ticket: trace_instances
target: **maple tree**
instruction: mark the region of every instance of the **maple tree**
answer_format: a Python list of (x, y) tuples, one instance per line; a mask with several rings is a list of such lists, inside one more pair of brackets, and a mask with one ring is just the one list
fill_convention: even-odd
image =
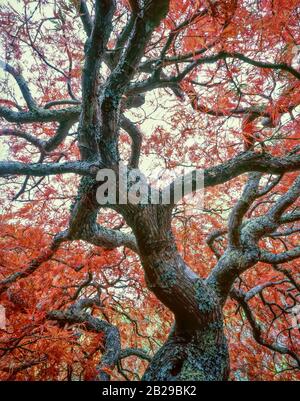
[[(299, 299), (300, 165), (299, 129), (300, 91), (300, 8), (298, 0), (170, 0), (21, 0), (1, 5), (1, 62), (0, 136), (3, 159), (0, 163), (1, 197), (0, 303), (5, 309), (6, 325), (0, 329), (0, 380), (299, 380)], [(117, 173), (121, 160), (131, 169), (140, 168), (147, 173), (150, 187), (161, 176), (172, 194), (170, 204), (121, 204), (114, 202), (101, 207), (96, 199), (98, 169), (109, 168)], [(175, 183), (167, 177), (170, 171), (178, 174), (183, 167), (204, 170), (204, 208), (191, 210), (188, 196), (176, 204), (173, 195)], [(193, 179), (191, 191), (197, 189)]]

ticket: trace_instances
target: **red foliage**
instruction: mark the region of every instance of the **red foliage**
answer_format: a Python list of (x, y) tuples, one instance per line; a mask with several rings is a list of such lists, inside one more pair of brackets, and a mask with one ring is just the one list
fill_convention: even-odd
[[(153, 180), (184, 165), (199, 167), (216, 165), (240, 151), (255, 148), (258, 142), (264, 142), (272, 155), (280, 155), (293, 149), (300, 137), (300, 124), (296, 109), (300, 102), (299, 80), (283, 69), (257, 68), (236, 58), (220, 59), (212, 63), (200, 63), (199, 59), (223, 52), (243, 54), (255, 60), (292, 65), (299, 71), (299, 0), (223, 1), (205, 1), (172, 0), (168, 15), (157, 30), (146, 52), (147, 57), (157, 57), (170, 34), (175, 31), (176, 45), (170, 47), (167, 53), (169, 59), (180, 54), (199, 64), (180, 81), (180, 95), (173, 96), (169, 105), (166, 100), (172, 89), (159, 89), (157, 96), (149, 97), (144, 112), (131, 112), (146, 132), (142, 148), (144, 164)], [(79, 242), (65, 243), (56, 251), (49, 249), (54, 234), (66, 228), (70, 209), (79, 179), (66, 175), (43, 179), (29, 178), (29, 191), (23, 193), (18, 204), (10, 202), (20, 188), (20, 180), (14, 178), (1, 194), (0, 237), (0, 279), (29, 268), (34, 259), (38, 266), (3, 292), (0, 301), (6, 312), (6, 330), (0, 330), (0, 380), (93, 380), (101, 356), (103, 337), (78, 324), (61, 326), (47, 318), (47, 312), (68, 307), (81, 283), (90, 275), (101, 284), (101, 306), (91, 310), (91, 314), (108, 320), (119, 327), (123, 347), (145, 348), (152, 353), (165, 341), (172, 322), (171, 313), (147, 290), (139, 260), (130, 250), (108, 250)], [(37, 2), (24, 0), (16, 9), (3, 5), (1, 12), (1, 36), (6, 61), (19, 66), (35, 88), (34, 96), (42, 107), (48, 102), (69, 98), (67, 82), (79, 99), (83, 64), (84, 36), (75, 2)], [(206, 277), (216, 263), (215, 257), (204, 240), (211, 231), (224, 227), (228, 212), (240, 195), (245, 178), (239, 177), (227, 184), (209, 189), (205, 197), (205, 212), (186, 213), (187, 205), (180, 205), (173, 224), (178, 246), (186, 261), (201, 276)], [(260, 346), (253, 338), (247, 320), (235, 301), (228, 300), (224, 313), (231, 354), (231, 380), (299, 380), (300, 376), (290, 365), (288, 358)], [(295, 351), (299, 347), (299, 331), (291, 327), (289, 316), (280, 312), (290, 300), (288, 284), (284, 282), (264, 290), (263, 297), (257, 296), (251, 300), (251, 306), (258, 320), (266, 329), (266, 338), (270, 343), (278, 339)], [(241, 276), (240, 287), (247, 290), (264, 282), (285, 280), (285, 275), (261, 263)], [(40, 155), (37, 149), (21, 138), (3, 137), (0, 141), (8, 148), (6, 158), (21, 161), (38, 161)], [(75, 160), (80, 155), (74, 136), (70, 136), (54, 150), (45, 155), (47, 162)], [(56, 123), (32, 123), (25, 127), (39, 139), (45, 141), (55, 135)], [(5, 84), (12, 79), (5, 77), (0, 104), (15, 110), (21, 96)], [(136, 357), (127, 359), (126, 367), (130, 379), (140, 378), (148, 363)], [(283, 242), (274, 238), (263, 244), (272, 252), (299, 244), (299, 235), (293, 234)], [(136, 2), (118, 2), (115, 34), (119, 30)], [(116, 226), (123, 224), (117, 213), (108, 212), (100, 218), (101, 223)], [(276, 187), (277, 195), (285, 192), (295, 176), (290, 174)], [(176, 76), (181, 66), (166, 60), (165, 70), (171, 78)], [(272, 195), (265, 195), (264, 202), (253, 213), (265, 213), (272, 203)], [(114, 379), (125, 379), (116, 369), (102, 368)], [(299, 273), (300, 261), (285, 265), (290, 273)], [(123, 154), (128, 154), (128, 139), (124, 134), (121, 138)], [(187, 19), (191, 21), (176, 32), (178, 24)], [(80, 293), (90, 297), (92, 291), (88, 286)], [(269, 125), (262, 126), (262, 118), (269, 118)], [(29, 11), (33, 13), (31, 19), (25, 17)], [(219, 249), (225, 249), (220, 240)], [(110, 47), (116, 39), (112, 37)]]

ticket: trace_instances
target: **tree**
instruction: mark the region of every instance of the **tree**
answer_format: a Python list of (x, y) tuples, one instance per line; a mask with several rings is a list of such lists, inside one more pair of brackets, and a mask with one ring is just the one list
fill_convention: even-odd
[[(108, 380), (114, 378), (153, 380), (218, 380), (237, 379), (299, 379), (299, 333), (297, 321), (299, 302), (299, 230), (300, 160), (298, 140), (299, 120), (299, 2), (274, 0), (172, 1), (162, 0), (24, 1), (1, 6), (3, 73), (1, 104), (1, 139), (6, 148), (0, 167), (3, 187), (1, 225), (1, 303), (6, 309), (7, 327), (1, 331), (1, 377), (18, 380), (77, 379)], [(130, 172), (140, 166), (157, 179), (158, 172), (179, 171), (182, 166), (204, 170), (205, 208), (190, 212), (188, 196), (175, 203), (176, 181), (164, 179), (165, 187), (159, 192), (170, 191), (170, 204), (122, 204), (119, 198), (101, 207), (96, 198), (98, 169), (115, 171), (119, 183), (121, 162), (127, 164)], [(191, 181), (191, 192), (197, 192), (196, 170), (187, 176)], [(127, 195), (134, 183), (130, 182), (121, 195)]]

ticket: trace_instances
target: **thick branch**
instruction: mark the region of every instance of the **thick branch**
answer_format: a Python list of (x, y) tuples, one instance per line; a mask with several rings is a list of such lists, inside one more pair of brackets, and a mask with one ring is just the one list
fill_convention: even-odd
[(264, 250), (261, 250), (260, 261), (265, 263), (274, 264), (280, 264), (289, 262), (300, 257), (300, 246), (299, 246), (289, 250), (288, 250), (284, 252), (276, 254), (271, 253)]
[(215, 246), (214, 243), (216, 240), (218, 238), (228, 233), (228, 230), (226, 229), (222, 229), (218, 230), (214, 230), (213, 233), (212, 231), (208, 237), (207, 236), (206, 242), (209, 247), (218, 259), (222, 258), (220, 253)]
[(44, 149), (46, 152), (50, 152), (59, 146), (64, 140), (68, 134), (70, 129), (75, 122), (76, 122), (77, 118), (72, 118), (72, 119), (61, 121), (55, 135), (48, 140), (44, 145)]
[(122, 116), (121, 121), (121, 127), (127, 132), (130, 137), (132, 141), (131, 151), (131, 155), (129, 163), (130, 168), (138, 168), (142, 142), (142, 136), (141, 131), (137, 128), (135, 124), (130, 121), (129, 119), (124, 116)]
[(64, 105), (68, 104), (79, 105), (81, 104), (81, 101), (73, 99), (59, 99), (61, 100), (56, 100), (47, 102), (44, 106), (44, 109), (48, 109), (55, 106), (60, 105)]
[[(115, 7), (115, 4), (113, 0), (96, 0), (95, 15), (93, 27), (89, 37), (85, 45), (85, 52), (86, 56), (83, 70), (82, 83), (83, 112), (86, 114), (91, 106), (91, 102), (96, 100), (99, 81), (98, 80), (98, 76), (101, 62), (104, 52), (105, 47), (110, 35), (112, 27), (112, 19)], [(80, 6), (84, 6), (82, 2)], [(87, 12), (86, 8), (83, 12)]]
[(135, 20), (125, 48), (116, 67), (114, 68), (107, 81), (104, 90), (100, 103), (102, 130), (102, 138), (107, 141), (117, 134), (115, 132), (116, 128), (111, 126), (117, 122), (121, 98), (124, 93), (125, 89), (134, 75), (141, 59), (144, 54), (145, 48), (154, 30), (159, 24), (161, 20), (166, 14), (168, 9), (169, 1), (165, 0), (158, 2), (150, 0), (145, 5), (135, 16)]
[(15, 175), (47, 176), (51, 175), (71, 173), (82, 175), (91, 175), (90, 169), (93, 165), (89, 163), (81, 162), (52, 163), (26, 163), (6, 161), (2, 161), (0, 164), (0, 176)]
[[(249, 151), (241, 153), (235, 157), (219, 165), (205, 169), (204, 172), (204, 181), (203, 185), (205, 188), (215, 186), (226, 182), (246, 172), (255, 172), (253, 171), (277, 174), (293, 171), (300, 170), (300, 155), (295, 154), (281, 157), (277, 157), (266, 153), (258, 153)], [(195, 170), (183, 178), (183, 181), (187, 183), (192, 180), (191, 190), (193, 192), (199, 188), (199, 181), (196, 180), (198, 176)], [(171, 194), (171, 200), (174, 200), (174, 191), (177, 183), (174, 180), (169, 186), (165, 187), (163, 191)], [(184, 193), (186, 194), (191, 191), (187, 191)]]
[(91, 34), (93, 26), (92, 20), (89, 13), (85, 0), (80, 0), (79, 11), (81, 20), (83, 24), (84, 29), (86, 33), (86, 34), (88, 38)]
[(138, 252), (136, 241), (134, 235), (124, 233), (118, 230), (109, 229), (98, 224), (96, 224), (88, 230), (84, 230), (80, 235), (80, 239), (81, 239), (94, 245), (102, 247), (108, 249), (112, 249), (123, 246), (128, 248), (134, 251), (134, 252)]
[(74, 107), (66, 109), (56, 110), (40, 109), (33, 111), (25, 112), (21, 111), (17, 112), (3, 106), (0, 106), (0, 117), (5, 118), (8, 122), (17, 123), (26, 123), (63, 121), (71, 119), (78, 119), (80, 114), (80, 107)]
[(229, 238), (229, 245), (236, 247), (240, 246), (240, 233), (243, 219), (246, 213), (249, 209), (251, 205), (258, 195), (258, 188), (262, 173), (250, 173), (248, 181), (241, 196), (231, 212), (228, 223), (229, 231), (228, 240)]

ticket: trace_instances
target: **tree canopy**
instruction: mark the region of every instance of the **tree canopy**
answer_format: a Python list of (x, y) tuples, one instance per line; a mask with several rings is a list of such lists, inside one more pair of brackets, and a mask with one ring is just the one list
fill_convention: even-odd
[[(300, 6), (297, 0), (10, 0), (1, 6), (0, 94), (0, 229), (0, 370), (0, 380), (217, 380), (299, 380), (300, 266), (300, 143)], [(199, 170), (203, 171), (203, 188), (199, 190), (193, 179), (191, 191), (203, 197), (203, 207), (193, 207), (191, 194), (167, 205), (144, 205), (112, 203), (102, 206), (96, 200), (98, 169), (110, 169), (118, 173), (121, 162), (131, 171), (138, 168), (146, 175), (150, 189), (161, 184), (173, 194), (176, 175)]]

